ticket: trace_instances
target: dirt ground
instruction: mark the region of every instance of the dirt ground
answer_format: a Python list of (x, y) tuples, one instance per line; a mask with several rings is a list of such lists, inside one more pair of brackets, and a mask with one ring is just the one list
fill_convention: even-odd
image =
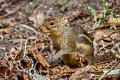
[[(120, 31), (120, 17), (119, 19), (120, 11), (120, 0), (107, 0), (108, 5), (107, 6), (107, 10), (105, 7), (105, 0), (0, 0), (0, 80), (120, 80), (120, 60), (119, 62), (120, 56), (120, 35), (119, 29)], [(65, 65), (61, 62), (56, 63), (58, 62), (51, 63), (49, 54), (51, 53), (51, 38), (41, 32), (39, 28), (41, 26), (45, 19), (56, 16), (58, 14), (62, 14), (65, 16), (67, 16), (70, 22), (73, 26), (76, 24), (85, 29), (92, 37), (93, 38), (94, 54), (96, 57), (95, 59), (97, 63), (92, 66), (88, 65), (83, 67), (76, 67)], [(103, 15), (106, 9), (106, 11), (107, 11), (104, 18), (101, 18), (101, 15)], [(96, 11), (92, 15), (92, 11), (91, 8)], [(111, 71), (106, 74), (105, 75), (105, 71)], [(113, 18), (113, 16), (117, 16), (117, 18)], [(101, 20), (101, 23), (98, 22)], [(111, 19), (112, 16), (112, 21)]]

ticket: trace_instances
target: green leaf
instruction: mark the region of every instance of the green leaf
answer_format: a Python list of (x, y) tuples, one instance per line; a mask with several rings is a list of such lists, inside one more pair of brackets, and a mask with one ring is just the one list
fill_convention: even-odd
[(58, 3), (62, 3), (64, 1), (62, 0), (58, 0)]
[(28, 14), (32, 13), (32, 10), (28, 10), (28, 9), (24, 11)]
[(108, 2), (106, 2), (108, 1), (104, 2), (104, 9), (107, 9), (108, 7)]
[(63, 3), (64, 5), (63, 0), (58, 0), (58, 3), (63, 5)]
[(105, 76), (104, 75), (104, 73), (102, 73), (98, 76), (101, 77)]
[(38, 5), (37, 4), (33, 4), (32, 6), (32, 10), (33, 9), (37, 8)]
[(62, 6), (66, 4), (68, 0), (57, 0), (58, 4), (62, 5)]
[(90, 8), (92, 15), (95, 15), (95, 9), (94, 8)]
[(103, 15), (99, 17), (102, 19), (106, 19), (104, 18), (106, 17), (104, 13)]
[(108, 13), (113, 14), (113, 10), (112, 9), (108, 9)]

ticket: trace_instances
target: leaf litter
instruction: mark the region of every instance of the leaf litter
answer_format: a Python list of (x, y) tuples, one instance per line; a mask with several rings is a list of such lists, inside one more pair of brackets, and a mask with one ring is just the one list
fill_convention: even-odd
[[(100, 78), (105, 80), (112, 79), (120, 79), (119, 71), (120, 67), (120, 63), (115, 67), (116, 63), (119, 62), (120, 57), (119, 47), (120, 41), (119, 43), (120, 38), (119, 34), (119, 17), (117, 18), (112, 18), (112, 15), (108, 16), (108, 20), (103, 23), (96, 26), (99, 29), (95, 29), (91, 27), (89, 27), (94, 25), (94, 19), (92, 14), (88, 11), (87, 7), (95, 7), (98, 9), (95, 11), (99, 16), (102, 12), (100, 3), (102, 3), (102, 1), (98, 1), (94, 0), (90, 1), (86, 0), (82, 2), (81, 0), (70, 1), (64, 0), (66, 1), (64, 5), (57, 3), (57, 0), (52, 1), (50, 0), (35, 0), (37, 1), (31, 0), (12, 0), (11, 2), (8, 0), (3, 0), (1, 1), (0, 2), (0, 54), (0, 80), (11, 80), (15, 79), (22, 80), (30, 80), (28, 79), (37, 80), (55, 80), (62, 79), (69, 80), (67, 79), (74, 80), (100, 80)], [(49, 56), (52, 50), (50, 37), (47, 36), (42, 33), (39, 29), (39, 27), (45, 19), (56, 14), (61, 12), (67, 16), (68, 16), (70, 21), (72, 25), (77, 24), (78, 24), (87, 30), (91, 32), (90, 33), (94, 39), (94, 41), (93, 39), (95, 51), (95, 56), (100, 59), (98, 59), (97, 63), (92, 66), (89, 65), (84, 67), (73, 67), (66, 65), (65, 65), (61, 62), (59, 62), (59, 64), (52, 66), (50, 62), (49, 61), (53, 57)], [(115, 5), (120, 5), (114, 1), (112, 2), (111, 0), (108, 2)], [(27, 10), (33, 10), (29, 14), (25, 12)], [(36, 7), (32, 7), (30, 6), (34, 4), (38, 5)], [(117, 29), (118, 30), (111, 30), (111, 28)], [(105, 73), (109, 71), (110, 71), (106, 76)], [(96, 20), (100, 18), (98, 16)], [(116, 12), (117, 14), (120, 12)]]

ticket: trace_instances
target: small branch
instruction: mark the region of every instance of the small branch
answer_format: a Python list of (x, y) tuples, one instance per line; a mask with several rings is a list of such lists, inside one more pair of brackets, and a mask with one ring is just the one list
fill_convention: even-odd
[(14, 9), (12, 10), (14, 11), (9, 12), (11, 13), (5, 14), (2, 16), (0, 16), (0, 19), (2, 19), (15, 13), (19, 10), (20, 10), (20, 8), (26, 3), (23, 3), (21, 4)]
[(28, 40), (32, 39), (38, 40), (37, 39), (37, 37), (31, 37), (27, 38), (27, 40), (25, 42), (25, 46), (24, 51), (23, 55), (24, 53), (23, 58), (27, 57), (26, 56), (26, 53), (27, 49), (26, 51)]
[(40, 34), (40, 32), (38, 32), (33, 28), (26, 25), (22, 25), (22, 27), (26, 28), (32, 31), (36, 34)]
[(120, 63), (120, 60), (118, 60), (118, 61), (108, 72), (104, 73), (104, 75), (98, 80), (101, 80), (110, 72)]

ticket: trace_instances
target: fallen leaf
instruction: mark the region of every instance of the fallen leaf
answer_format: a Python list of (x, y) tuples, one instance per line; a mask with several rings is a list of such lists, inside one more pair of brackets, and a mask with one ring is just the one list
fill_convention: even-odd
[(50, 66), (47, 62), (45, 58), (39, 53), (33, 53), (34, 58), (39, 61), (42, 65), (42, 66), (46, 68), (46, 67), (50, 67)]
[(1, 60), (0, 61), (0, 75), (6, 75), (10, 72), (9, 71), (7, 63)]
[(45, 18), (44, 15), (44, 13), (42, 12), (37, 13), (37, 10), (36, 12), (34, 11), (32, 15), (32, 16), (29, 17), (29, 20), (34, 22), (35, 25), (33, 26), (38, 27), (41, 25), (42, 25), (43, 22)]

